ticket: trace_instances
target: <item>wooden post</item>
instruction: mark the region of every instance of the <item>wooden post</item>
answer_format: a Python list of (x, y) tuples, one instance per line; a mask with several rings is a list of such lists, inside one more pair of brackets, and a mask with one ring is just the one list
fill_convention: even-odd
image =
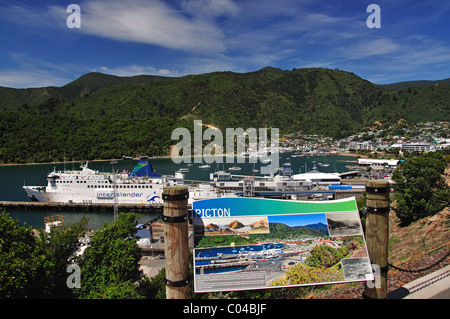
[(366, 205), (367, 209), (366, 226), (366, 240), (368, 252), (371, 260), (371, 263), (379, 267), (379, 272), (375, 272), (375, 282), (366, 282), (363, 297), (370, 299), (386, 299), (387, 295), (388, 252), (389, 226), (389, 214), (390, 210), (389, 197), (390, 187), (388, 181), (368, 181), (366, 184)]
[(163, 191), (164, 208), (163, 215), (165, 243), (165, 262), (166, 284), (166, 299), (186, 299), (190, 298), (189, 273), (189, 258), (188, 235), (188, 212), (187, 208), (189, 193), (186, 186), (166, 186)]

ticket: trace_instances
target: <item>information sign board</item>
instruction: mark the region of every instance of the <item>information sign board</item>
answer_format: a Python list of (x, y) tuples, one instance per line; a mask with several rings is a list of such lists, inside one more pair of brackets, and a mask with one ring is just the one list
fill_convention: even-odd
[(193, 228), (196, 244), (194, 251), (194, 292), (226, 291), (327, 284), (370, 280), (374, 279), (355, 198), (351, 198), (329, 201), (295, 201), (254, 198), (221, 198), (201, 200), (193, 202)]

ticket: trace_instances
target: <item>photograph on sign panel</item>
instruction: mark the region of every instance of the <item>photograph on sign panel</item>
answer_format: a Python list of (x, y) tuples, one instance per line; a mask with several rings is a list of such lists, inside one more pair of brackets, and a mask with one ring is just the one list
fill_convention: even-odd
[(260, 216), (255, 217), (232, 217), (210, 218), (193, 218), (194, 235), (198, 236), (233, 235), (240, 235), (264, 233), (269, 233), (269, 224), (267, 216), (264, 217)]
[[(366, 265), (370, 263), (368, 258), (363, 235), (341, 236), (330, 235), (329, 220), (333, 224), (337, 218), (328, 219), (328, 214), (316, 214), (280, 215), (268, 216), (270, 234), (249, 234), (245, 236), (205, 236), (199, 241), (194, 253), (195, 276), (202, 279), (197, 281), (197, 285), (202, 285), (205, 290), (212, 291), (250, 289), (289, 286), (319, 284), (368, 279)], [(263, 276), (259, 277), (258, 288), (248, 280), (249, 286), (243, 286), (246, 276), (255, 276), (257, 272), (262, 272)], [(240, 283), (236, 285), (232, 283), (233, 279), (232, 273), (239, 273)], [(350, 216), (342, 217), (343, 225)], [(345, 258), (346, 262), (340, 262)], [(355, 257), (359, 259), (353, 261)]]
[(329, 213), (325, 216), (327, 216), (327, 221), (329, 229), (330, 236), (334, 237), (337, 236), (343, 236), (362, 235), (362, 230), (359, 219), (359, 216), (357, 212), (340, 212), (338, 213)]
[(365, 257), (363, 258), (356, 258), (342, 259), (342, 265), (344, 276), (346, 280), (355, 280), (362, 279), (362, 280), (366, 279), (371, 278), (372, 274), (372, 267), (370, 263), (369, 258)]

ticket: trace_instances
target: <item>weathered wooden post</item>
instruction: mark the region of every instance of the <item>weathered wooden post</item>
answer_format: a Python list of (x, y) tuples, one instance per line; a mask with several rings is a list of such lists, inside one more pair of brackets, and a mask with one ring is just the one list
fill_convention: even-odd
[(368, 251), (372, 264), (379, 266), (379, 273), (375, 273), (375, 282), (365, 282), (364, 298), (375, 299), (386, 299), (387, 295), (388, 252), (389, 226), (389, 214), (390, 210), (389, 197), (390, 187), (388, 181), (368, 181), (366, 184), (366, 205), (367, 209), (366, 220), (366, 241)]
[(163, 191), (164, 208), (163, 215), (165, 243), (165, 262), (166, 284), (166, 299), (186, 299), (190, 298), (189, 273), (189, 258), (188, 235), (188, 212), (187, 207), (189, 194), (187, 186), (166, 186)]

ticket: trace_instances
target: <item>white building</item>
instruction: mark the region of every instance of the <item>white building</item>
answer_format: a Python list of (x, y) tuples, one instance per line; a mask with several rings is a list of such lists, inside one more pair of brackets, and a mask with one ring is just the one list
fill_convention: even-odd
[(358, 160), (358, 165), (364, 167), (370, 167), (373, 169), (386, 169), (384, 168), (396, 169), (400, 161), (398, 160), (378, 159), (371, 159), (361, 158), (359, 159)]
[(383, 144), (378, 142), (366, 141), (350, 141), (350, 143), (348, 145), (349, 149), (360, 150), (376, 151), (379, 149), (383, 149), (387, 148), (387, 144)]
[(391, 145), (391, 148), (399, 148), (403, 151), (414, 152), (427, 152), (431, 150), (431, 144), (426, 142), (414, 142), (412, 143), (395, 143)]
[(409, 152), (426, 152), (430, 151), (430, 143), (421, 142), (418, 142), (414, 143), (406, 143), (402, 144), (402, 150), (405, 150)]

